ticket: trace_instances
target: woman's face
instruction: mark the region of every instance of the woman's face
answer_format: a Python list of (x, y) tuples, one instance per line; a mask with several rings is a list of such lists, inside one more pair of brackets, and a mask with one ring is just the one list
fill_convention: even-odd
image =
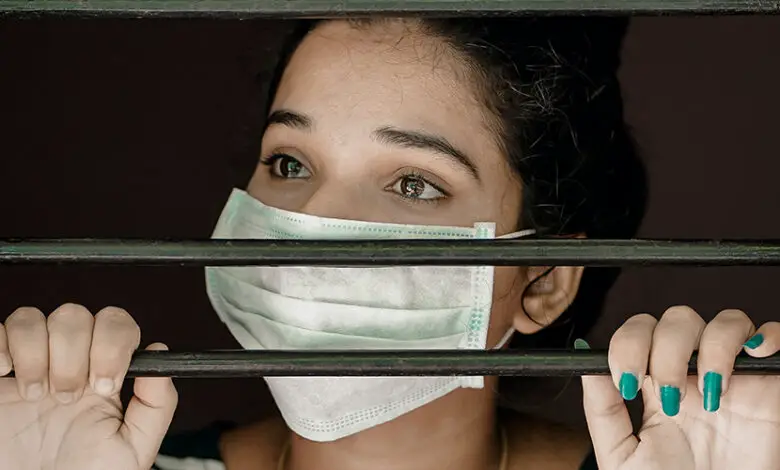
[[(389, 223), (460, 226), (472, 226), (476, 222), (496, 222), (498, 235), (517, 230), (521, 213), (521, 188), (486, 121), (484, 107), (474, 92), (465, 66), (441, 41), (417, 32), (414, 22), (393, 21), (359, 28), (341, 20), (322, 23), (304, 39), (292, 57), (284, 73), (271, 108), (270, 122), (263, 137), (261, 159), (247, 191), (265, 204), (286, 210), (326, 217)], [(527, 276), (524, 268), (497, 268), (489, 344), (494, 344), (515, 320)]]

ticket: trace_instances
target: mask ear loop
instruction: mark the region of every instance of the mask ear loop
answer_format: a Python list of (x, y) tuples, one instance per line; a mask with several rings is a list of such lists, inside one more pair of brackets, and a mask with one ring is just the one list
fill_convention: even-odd
[[(527, 229), (523, 230), (514, 232), (500, 236), (496, 237), (496, 239), (518, 239), (526, 237), (532, 235), (536, 234), (536, 229)], [(493, 349), (500, 349), (504, 347), (514, 335), (515, 331), (514, 327), (510, 327), (497, 344)]]
[(536, 234), (536, 229), (525, 229), (527, 230), (518, 231), (496, 237), (496, 239), (516, 239), (525, 237)]
[(515, 332), (515, 328), (510, 326), (510, 327), (504, 335), (499, 341), (493, 348), (494, 350), (498, 350), (503, 348), (509, 341), (513, 336)]

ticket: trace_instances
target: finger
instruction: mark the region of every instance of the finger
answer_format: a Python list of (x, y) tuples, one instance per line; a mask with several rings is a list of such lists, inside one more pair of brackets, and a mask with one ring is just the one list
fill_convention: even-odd
[(114, 307), (107, 307), (100, 311), (95, 317), (90, 356), (90, 369), (89, 378), (92, 389), (97, 393), (106, 397), (111, 396), (119, 392), (131, 359), (140, 342), (140, 329), (135, 321), (125, 310)]
[(750, 355), (756, 357), (767, 357), (776, 353), (780, 348), (780, 322), (767, 322), (761, 326), (751, 338), (744, 345), (745, 351)]
[(653, 332), (657, 323), (655, 318), (647, 314), (640, 314), (631, 317), (616, 331), (610, 342), (608, 359), (613, 382), (625, 400), (632, 400), (636, 397), (645, 376), (652, 342)]
[(679, 413), (680, 403), (684, 399), (690, 359), (698, 345), (706, 324), (697, 312), (687, 306), (676, 306), (667, 310), (659, 321), (654, 333), (649, 368), (650, 374), (653, 379), (656, 396), (660, 401), (662, 409), (667, 416), (674, 416)]
[(10, 356), (5, 328), (1, 322), (0, 325), (0, 377), (7, 375), (11, 371), (12, 367), (11, 357)]
[[(128, 405), (124, 421), (120, 431), (125, 439), (135, 450), (141, 468), (147, 468), (152, 465), (159, 450), (160, 445), (171, 423), (178, 401), (178, 395), (170, 377), (148, 377), (146, 378), (136, 378), (134, 384), (134, 394)], [(167, 346), (156, 342), (145, 349), (150, 350), (168, 350)]]
[(47, 323), (49, 342), (49, 380), (51, 392), (58, 401), (65, 404), (73, 402), (80, 399), (87, 383), (90, 359), (90, 351), (94, 321), (93, 316), (84, 306), (73, 304), (64, 304), (49, 315)]
[(42, 399), (48, 392), (48, 375), (49, 361), (48, 336), (45, 317), (41, 311), (36, 308), (28, 307), (22, 307), (13, 312), (5, 322), (5, 326), (8, 343), (8, 348), (13, 365), (20, 395), (30, 401), (36, 401)]
[(629, 414), (622, 396), (610, 378), (605, 376), (582, 376), (584, 411), (599, 468), (618, 468), (634, 453), (638, 445), (638, 440), (634, 434)]
[(739, 310), (724, 310), (715, 317), (705, 328), (700, 341), (698, 359), (699, 389), (702, 394), (704, 409), (713, 413), (719, 409), (721, 396), (728, 391), (728, 385), (734, 366), (736, 356), (743, 348), (744, 343), (753, 335), (755, 328), (752, 322), (746, 314)]

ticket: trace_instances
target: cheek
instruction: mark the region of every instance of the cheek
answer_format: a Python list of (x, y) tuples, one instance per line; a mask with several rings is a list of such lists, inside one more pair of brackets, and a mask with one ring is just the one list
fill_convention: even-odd
[(247, 193), (256, 198), (261, 194), (263, 184), (262, 181), (263, 172), (268, 169), (263, 164), (258, 164), (255, 169), (246, 189)]
[(494, 289), (493, 296), (494, 302), (500, 301), (507, 297), (517, 297), (521, 296), (526, 283), (524, 281), (526, 272), (526, 268), (513, 266), (499, 266), (494, 269)]
[[(300, 208), (304, 205), (310, 196), (311, 186), (301, 182), (301, 184), (281, 183), (278, 181), (272, 181), (269, 172), (269, 167), (260, 163), (256, 168), (251, 179), (247, 185), (246, 192), (255, 199), (268, 206), (294, 212), (300, 212)], [(280, 189), (279, 184), (285, 184), (284, 188)]]
[[(495, 178), (498, 183), (491, 185), (496, 188), (494, 193), (486, 197), (480, 198), (479, 202), (483, 207), (488, 207), (492, 208), (490, 221), (491, 220), (497, 223), (496, 230), (496, 235), (499, 236), (514, 232), (526, 227), (521, 227), (522, 197), (522, 188), (520, 184), (504, 174)], [(504, 169), (504, 173), (509, 173), (510, 169)]]

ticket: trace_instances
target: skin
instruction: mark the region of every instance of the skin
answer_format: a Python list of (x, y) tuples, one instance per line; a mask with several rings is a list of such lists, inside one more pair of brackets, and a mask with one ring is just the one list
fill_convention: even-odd
[[(499, 235), (517, 230), (523, 193), (500, 151), (462, 61), (438, 40), (420, 33), (413, 22), (391, 22), (359, 29), (343, 22), (327, 22), (308, 36), (292, 57), (273, 102), (271, 123), (263, 137), (261, 160), (247, 191), (267, 205), (319, 216), (398, 223), (470, 226), (479, 221), (496, 221)], [(658, 320), (647, 314), (632, 316), (615, 334), (610, 345), (611, 377), (584, 377), (584, 404), (592, 440), (552, 424), (519, 416), (501, 417), (510, 439), (510, 468), (576, 469), (593, 444), (602, 470), (777, 468), (780, 456), (780, 381), (774, 377), (730, 377), (735, 356), (757, 330), (746, 314), (736, 310), (724, 311), (708, 324), (689, 307), (673, 307)], [(178, 397), (168, 378), (136, 378), (133, 402), (123, 412), (118, 393), (132, 354), (139, 345), (140, 331), (131, 315), (113, 306), (94, 315), (82, 306), (67, 303), (48, 316), (31, 306), (16, 310), (0, 328), (0, 376), (15, 368), (16, 378), (0, 381), (0, 468), (78, 470), (90, 468), (148, 469), (171, 420)], [(493, 470), (499, 459), (494, 377), (487, 377), (484, 390), (461, 389), (390, 422), (334, 442), (315, 443), (291, 434), (282, 421), (273, 419), (226, 434), (221, 447), (228, 470), (275, 469), (284, 443), (292, 439), (286, 470), (383, 468), (393, 470)], [(509, 327), (530, 335), (566, 310), (579, 286), (582, 268), (558, 266), (545, 281), (533, 286), (520, 309), (523, 288), (548, 267), (497, 268), (488, 344), (492, 347)], [(623, 372), (634, 373), (642, 387), (646, 418), (638, 439), (633, 433), (619, 387)], [(702, 376), (710, 370), (722, 373), (724, 393), (717, 414), (702, 409)], [(436, 137), (469, 158), (470, 166), (437, 149), (396, 144), (411, 132)], [(780, 347), (780, 325), (770, 322), (759, 329), (764, 343), (746, 352), (759, 358), (772, 354)], [(679, 413), (671, 418), (660, 409), (658, 386), (679, 386), (683, 399)], [(700, 350), (697, 376), (686, 377), (688, 359), (694, 349)], [(108, 387), (102, 388), (100, 378), (109, 378)]]

